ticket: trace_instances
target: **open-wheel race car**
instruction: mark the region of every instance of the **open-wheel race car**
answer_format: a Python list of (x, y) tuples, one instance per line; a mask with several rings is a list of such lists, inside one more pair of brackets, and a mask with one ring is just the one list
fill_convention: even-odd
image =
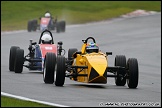
[[(23, 66), (29, 69), (30, 70), (34, 70), (43, 71), (44, 67), (43, 62), (44, 64), (44, 58), (47, 53), (47, 52), (51, 52), (55, 54), (55, 56), (60, 55), (63, 53), (62, 51), (65, 51), (62, 47), (62, 41), (59, 41), (58, 44), (54, 44), (54, 42), (52, 34), (49, 30), (44, 30), (41, 34), (38, 44), (36, 43), (38, 42), (33, 42), (33, 40), (30, 40), (30, 44), (28, 49), (29, 51), (29, 52), (25, 57), (24, 54), (24, 50), (17, 46), (11, 46), (10, 50), (9, 61), (9, 70), (11, 71), (15, 71), (15, 73), (22, 73), (23, 69)], [(28, 62), (28, 64), (25, 64), (25, 62)], [(55, 59), (51, 59), (54, 61), (55, 61)], [(64, 52), (63, 56), (66, 53)]]
[[(46, 55), (44, 63), (45, 67), (43, 73), (44, 71), (44, 82), (47, 83), (55, 83), (56, 86), (63, 86), (65, 81), (65, 77), (69, 77), (70, 79), (75, 81), (87, 83), (91, 83), (106, 84), (107, 82), (107, 77), (113, 77), (115, 78), (115, 82), (117, 86), (123, 86), (127, 83), (128, 87), (131, 88), (136, 88), (138, 85), (138, 73), (139, 75), (138, 68), (138, 62), (136, 58), (129, 58), (126, 62), (126, 57), (123, 55), (116, 55), (115, 60), (115, 66), (112, 66), (114, 67), (108, 65), (108, 55), (112, 55), (112, 52), (108, 52), (104, 53), (100, 51), (98, 47), (94, 38), (93, 37), (89, 37), (85, 40), (81, 40), (83, 41), (83, 44), (80, 52), (79, 50), (78, 52), (77, 48), (70, 48), (68, 51), (68, 58), (59, 55), (56, 59), (57, 63), (51, 60), (52, 56)], [(90, 40), (94, 41), (90, 43), (86, 43)], [(54, 80), (52, 75), (50, 74), (54, 72)], [(56, 65), (48, 65), (52, 62), (52, 63)]]
[[(49, 12), (46, 12), (44, 17), (41, 17), (39, 18), (40, 20), (35, 19), (31, 20), (28, 21), (27, 28), (28, 32), (39, 30), (44, 31), (45, 29), (52, 30), (56, 30), (57, 33), (64, 32), (65, 32), (66, 22), (64, 20), (60, 21), (57, 20), (57, 17), (54, 19)], [(38, 23), (39, 21), (39, 25)]]

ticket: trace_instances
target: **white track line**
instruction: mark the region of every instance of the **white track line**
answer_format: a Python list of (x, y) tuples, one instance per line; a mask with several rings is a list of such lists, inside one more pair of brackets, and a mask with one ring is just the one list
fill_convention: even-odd
[(1, 92), (1, 95), (14, 98), (22, 100), (35, 102), (48, 105), (52, 106), (61, 107), (70, 107), (68, 106), (62, 105), (54, 103), (53, 103), (42, 101), (37, 100), (24, 97), (20, 96), (13, 95), (8, 93)]

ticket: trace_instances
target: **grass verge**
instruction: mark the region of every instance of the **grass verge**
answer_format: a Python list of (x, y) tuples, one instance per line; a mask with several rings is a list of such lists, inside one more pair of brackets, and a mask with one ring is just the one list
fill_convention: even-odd
[(28, 20), (34, 19), (38, 19), (41, 15), (42, 17), (46, 11), (49, 10), (55, 18), (57, 15), (58, 20), (65, 20), (67, 24), (74, 24), (91, 22), (109, 19), (112, 18), (117, 17), (119, 16), (135, 10), (138, 9), (148, 10), (153, 11), (161, 11), (161, 1), (1, 1), (1, 31), (17, 30), (22, 29), (27, 29), (27, 24)]
[(26, 101), (17, 99), (4, 96), (1, 96), (1, 107), (52, 107), (54, 106), (50, 106), (42, 104), (41, 104), (34, 102)]

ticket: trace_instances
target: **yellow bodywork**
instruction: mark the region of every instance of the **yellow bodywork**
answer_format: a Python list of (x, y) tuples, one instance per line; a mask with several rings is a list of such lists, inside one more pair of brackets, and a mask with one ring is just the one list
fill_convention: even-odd
[[(77, 56), (74, 60), (72, 65), (75, 66), (88, 66), (88, 69), (83, 69), (82, 71), (79, 67), (77, 71), (79, 75), (80, 74), (86, 74), (89, 76), (78, 76), (76, 80), (76, 81), (90, 83), (107, 83), (107, 72), (106, 70), (108, 65), (107, 58), (106, 54), (105, 54), (101, 52), (95, 53), (96, 52), (92, 53), (86, 53), (85, 50), (86, 44), (84, 43), (81, 50), (82, 54), (77, 54)], [(72, 80), (74, 80), (73, 77)]]

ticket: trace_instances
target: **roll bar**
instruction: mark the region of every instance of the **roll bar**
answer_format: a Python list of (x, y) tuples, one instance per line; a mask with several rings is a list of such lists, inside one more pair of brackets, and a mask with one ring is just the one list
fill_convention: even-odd
[(92, 39), (94, 43), (96, 43), (95, 39), (93, 37), (89, 37), (85, 40), (81, 40), (84, 42), (82, 43), (88, 43), (86, 42), (90, 39)]
[(52, 39), (52, 44), (54, 44), (53, 36), (52, 35), (51, 31), (50, 31), (46, 29), (41, 33), (41, 35), (39, 41), (38, 45), (39, 44), (41, 44), (41, 39), (44, 33), (47, 32), (49, 33)]

